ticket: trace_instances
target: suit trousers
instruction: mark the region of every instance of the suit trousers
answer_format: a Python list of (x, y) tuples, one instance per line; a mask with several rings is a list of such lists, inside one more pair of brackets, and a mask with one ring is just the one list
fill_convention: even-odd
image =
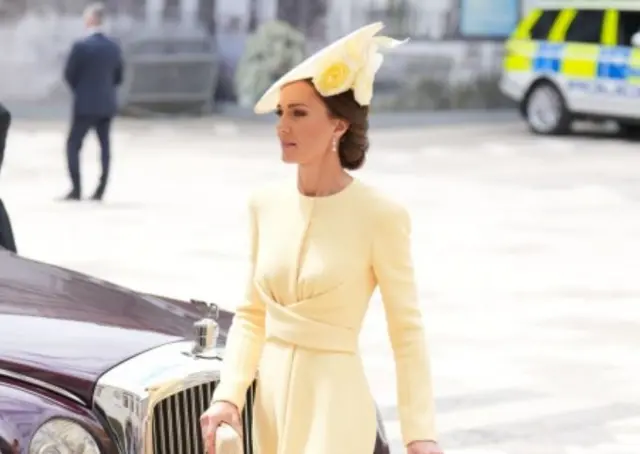
[(110, 162), (110, 133), (112, 117), (107, 117), (87, 115), (74, 115), (68, 137), (67, 142), (67, 160), (69, 173), (73, 187), (73, 192), (81, 193), (80, 159), (79, 158), (85, 136), (91, 129), (95, 130), (100, 146), (101, 153), (100, 156), (102, 169), (102, 173), (96, 191), (97, 195), (102, 195), (106, 188), (109, 176)]

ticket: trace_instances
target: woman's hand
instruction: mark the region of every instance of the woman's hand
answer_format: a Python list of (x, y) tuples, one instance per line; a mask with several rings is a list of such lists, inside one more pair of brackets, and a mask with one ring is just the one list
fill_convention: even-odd
[(225, 423), (232, 427), (239, 435), (242, 435), (242, 425), (239, 410), (234, 404), (224, 401), (219, 401), (213, 403), (200, 418), (200, 422), (205, 449), (208, 454), (215, 454), (215, 444), (216, 430), (221, 424)]
[(443, 454), (442, 450), (435, 441), (415, 441), (407, 444), (407, 454)]

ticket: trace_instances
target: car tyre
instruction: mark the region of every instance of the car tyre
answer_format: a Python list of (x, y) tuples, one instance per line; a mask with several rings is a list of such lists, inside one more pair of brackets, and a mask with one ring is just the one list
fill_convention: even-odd
[(640, 124), (634, 123), (628, 123), (620, 122), (619, 127), (620, 135), (627, 139), (636, 140), (640, 140)]
[(556, 135), (565, 134), (570, 131), (572, 120), (571, 115), (566, 106), (565, 100), (557, 88), (552, 84), (548, 82), (541, 82), (534, 86), (526, 98), (523, 109), (527, 123), (531, 131), (537, 134), (546, 135)]

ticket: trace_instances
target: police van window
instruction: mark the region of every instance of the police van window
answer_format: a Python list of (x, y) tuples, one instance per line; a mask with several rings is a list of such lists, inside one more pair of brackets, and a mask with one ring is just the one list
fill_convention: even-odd
[(565, 41), (569, 42), (592, 43), (600, 43), (603, 24), (604, 14), (604, 10), (583, 10), (578, 12), (566, 32)]
[(631, 40), (633, 35), (640, 32), (640, 11), (619, 11), (619, 39), (618, 44), (624, 46), (631, 46)]
[(533, 40), (546, 40), (551, 29), (554, 23), (560, 12), (559, 10), (544, 10), (541, 15), (537, 21), (533, 26), (530, 31), (530, 38)]

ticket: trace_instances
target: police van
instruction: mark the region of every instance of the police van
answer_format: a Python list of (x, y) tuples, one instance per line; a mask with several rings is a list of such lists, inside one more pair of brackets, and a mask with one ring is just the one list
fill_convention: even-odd
[(542, 0), (521, 21), (506, 43), (500, 89), (508, 97), (518, 102), (522, 114), (532, 131), (539, 134), (562, 134), (570, 131), (573, 120), (616, 120), (623, 132), (635, 135), (640, 134), (640, 0), (582, 0), (546, 1)]

